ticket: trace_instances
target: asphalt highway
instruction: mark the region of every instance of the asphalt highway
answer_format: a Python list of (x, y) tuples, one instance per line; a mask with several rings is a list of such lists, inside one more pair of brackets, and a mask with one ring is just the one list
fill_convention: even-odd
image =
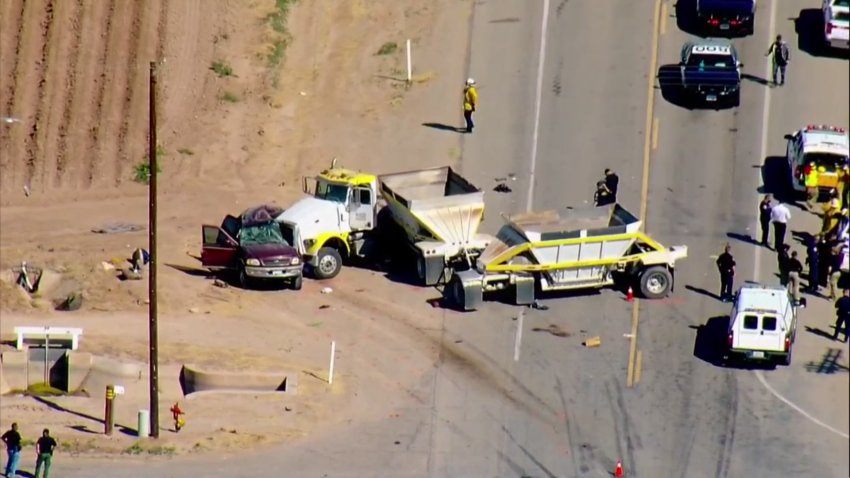
[[(587, 204), (606, 166), (621, 176), (619, 202), (635, 213), (645, 212), (647, 232), (665, 245), (687, 244), (690, 256), (677, 268), (675, 293), (664, 301), (629, 303), (618, 290), (545, 298), (547, 310), (523, 309), (494, 302), (471, 314), (446, 314), (439, 364), (412, 393), (420, 397), (396, 405), (402, 418), (350, 427), (285, 450), (262, 451), (236, 460), (178, 462), (146, 467), (144, 476), (202, 476), (210, 476), (375, 477), (608, 477), (620, 459), (629, 477), (846, 477), (850, 472), (848, 448), (847, 374), (813, 375), (797, 359), (789, 369), (754, 370), (719, 367), (713, 354), (724, 335), (715, 333), (729, 307), (716, 300), (718, 282), (713, 259), (729, 241), (738, 264), (738, 279), (775, 283), (773, 253), (759, 250), (745, 239), (754, 231), (765, 156), (784, 155), (784, 134), (813, 121), (849, 126), (847, 60), (813, 55), (799, 49), (794, 23), (806, 1), (760, 1), (755, 35), (735, 41), (747, 73), (740, 107), (734, 110), (690, 109), (669, 101), (653, 80), (660, 66), (677, 63), (680, 45), (692, 36), (678, 28), (674, 2), (573, 0), (532, 1), (488, 0), (475, 3), (469, 75), (478, 81), (481, 98), (475, 134), (465, 136), (461, 169), (474, 183), (490, 189), (507, 176), (511, 193), (489, 192), (485, 230), (495, 232), (500, 214)], [(765, 84), (767, 47), (775, 33), (782, 33), (793, 46), (787, 86), (772, 89)], [(827, 327), (829, 306), (817, 302), (802, 313), (802, 322)], [(825, 346), (838, 347), (800, 331), (806, 348), (800, 354), (817, 358)], [(795, 208), (793, 229), (814, 228), (816, 219)], [(138, 476), (140, 469), (122, 466), (108, 477)], [(560, 337), (536, 330), (555, 324), (572, 336)], [(600, 348), (583, 348), (580, 343), (586, 336), (601, 336)], [(384, 445), (403, 436), (402, 448)], [(63, 476), (84, 476), (82, 467)], [(772, 392), (799, 406), (795, 409)]]

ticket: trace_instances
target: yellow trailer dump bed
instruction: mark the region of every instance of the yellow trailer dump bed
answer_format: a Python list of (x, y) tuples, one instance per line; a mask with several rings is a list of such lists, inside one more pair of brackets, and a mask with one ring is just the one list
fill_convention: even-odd
[[(381, 214), (385, 218), (390, 218), (396, 226), (403, 230), (407, 241), (413, 248), (416, 254), (417, 277), (427, 285), (433, 285), (447, 280), (455, 267), (470, 268), (483, 250), (494, 240), (493, 236), (478, 233), (484, 211), (484, 192), (448, 167), (430, 169), (382, 175), (378, 177), (381, 195), (387, 205)], [(379, 218), (379, 227), (384, 227), (385, 221)]]
[(444, 291), (447, 300), (463, 310), (473, 310), (479, 306), (487, 292), (514, 290), (517, 305), (532, 304), (535, 299), (535, 290), (548, 291), (603, 287), (613, 285), (617, 280), (635, 281), (636, 288), (645, 298), (665, 298), (673, 288), (674, 265), (677, 260), (687, 257), (687, 246), (677, 246), (666, 248), (640, 231), (641, 220), (617, 204), (607, 206), (534, 212), (504, 217), (505, 224), (491, 243), (479, 256), (474, 268), (454, 273)]

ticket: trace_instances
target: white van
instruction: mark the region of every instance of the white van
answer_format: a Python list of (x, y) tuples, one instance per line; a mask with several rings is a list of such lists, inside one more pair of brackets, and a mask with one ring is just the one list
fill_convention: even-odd
[(748, 282), (737, 293), (731, 310), (727, 341), (728, 348), (724, 358), (734, 357), (755, 361), (769, 361), (778, 359), (787, 366), (791, 363), (792, 349), (796, 337), (797, 315), (798, 307), (805, 307), (806, 299), (802, 297), (796, 306), (786, 288), (781, 286), (767, 286)]

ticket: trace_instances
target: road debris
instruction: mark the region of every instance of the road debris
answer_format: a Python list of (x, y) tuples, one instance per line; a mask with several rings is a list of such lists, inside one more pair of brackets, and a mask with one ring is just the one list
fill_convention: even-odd
[(601, 344), (601, 339), (598, 335), (593, 337), (588, 338), (581, 344), (588, 348), (592, 348), (599, 347)]
[(329, 294), (333, 292), (333, 289), (330, 287), (325, 287), (321, 289), (321, 293), (324, 294)]
[(549, 307), (545, 305), (540, 304), (538, 300), (534, 300), (531, 304), (528, 305), (528, 307), (534, 309), (544, 311), (549, 310)]
[(501, 182), (494, 187), (494, 191), (504, 193), (508, 193), (512, 192), (512, 189), (505, 184), (507, 183)]
[(331, 306), (327, 304), (323, 304), (319, 306), (320, 311), (321, 310), (330, 308)]
[(531, 330), (537, 332), (547, 332), (554, 336), (559, 337), (570, 337), (572, 334), (555, 324), (551, 324), (545, 328), (536, 327)]
[(228, 288), (229, 286), (226, 282), (220, 279), (216, 278), (215, 280), (214, 278), (213, 284), (214, 286), (222, 288)]

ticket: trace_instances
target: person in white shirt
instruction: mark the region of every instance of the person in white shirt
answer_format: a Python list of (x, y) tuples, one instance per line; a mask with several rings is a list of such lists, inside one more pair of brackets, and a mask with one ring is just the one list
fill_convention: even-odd
[(775, 249), (778, 251), (784, 243), (785, 236), (787, 228), (787, 224), (791, 217), (791, 214), (788, 208), (785, 204), (780, 202), (771, 208), (771, 221), (774, 226), (774, 233)]

